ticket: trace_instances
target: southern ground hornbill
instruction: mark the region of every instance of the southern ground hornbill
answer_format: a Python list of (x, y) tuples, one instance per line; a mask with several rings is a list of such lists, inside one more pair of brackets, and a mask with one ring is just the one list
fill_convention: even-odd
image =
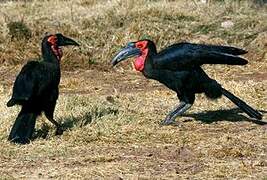
[(145, 77), (156, 80), (165, 85), (172, 90), (176, 92), (180, 102), (173, 110), (169, 112), (162, 124), (166, 125), (174, 123), (175, 118), (183, 113), (191, 107), (194, 102), (196, 93), (204, 93), (208, 98), (215, 99), (220, 97), (223, 95), (228, 98), (252, 118), (262, 119), (262, 115), (243, 101), (225, 89), (217, 82), (206, 74), (200, 66), (204, 64), (217, 64), (240, 65), (244, 65), (248, 63), (246, 60), (238, 56), (247, 53), (247, 51), (238, 48), (226, 46), (209, 45), (186, 43), (187, 42), (174, 44), (159, 52), (157, 52), (155, 44), (150, 40), (146, 39), (135, 42), (131, 42), (116, 55), (112, 61), (113, 66), (126, 59), (132, 57), (136, 57), (134, 64), (136, 70), (142, 72)]
[(17, 117), (9, 135), (8, 140), (12, 142), (24, 144), (29, 143), (33, 133), (36, 121), (37, 116), (41, 114), (44, 111), (46, 117), (50, 121), (57, 127), (56, 134), (62, 134), (63, 132), (60, 124), (54, 120), (53, 116), (59, 92), (58, 86), (60, 81), (60, 62), (62, 55), (62, 51), (61, 46), (65, 46), (70, 45), (78, 46), (78, 43), (71, 39), (66, 37), (59, 33), (58, 34), (48, 35), (43, 38), (41, 46), (42, 46), (42, 57), (43, 57), (41, 61), (30, 61), (25, 65), (23, 67), (20, 72), (16, 78), (13, 88), (13, 93), (11, 98), (6, 105), (9, 107), (17, 104), (22, 106), (21, 110)]

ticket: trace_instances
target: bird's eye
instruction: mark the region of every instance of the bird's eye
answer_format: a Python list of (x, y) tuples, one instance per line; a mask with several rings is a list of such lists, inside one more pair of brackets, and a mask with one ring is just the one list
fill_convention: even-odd
[(57, 42), (57, 37), (53, 35), (49, 37), (47, 41), (53, 45), (55, 45)]
[(136, 48), (143, 49), (145, 49), (147, 46), (147, 41), (137, 41), (139, 42), (135, 43)]
[(137, 44), (137, 48), (143, 49), (141, 48), (143, 48), (143, 44)]

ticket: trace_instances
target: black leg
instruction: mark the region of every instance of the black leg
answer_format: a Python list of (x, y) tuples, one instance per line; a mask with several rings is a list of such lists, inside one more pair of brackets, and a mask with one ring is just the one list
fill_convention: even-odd
[(181, 115), (189, 109), (192, 105), (193, 104), (186, 104), (184, 107), (176, 111), (175, 112), (171, 118), (172, 120), (173, 118), (173, 121), (179, 116)]
[(185, 102), (181, 101), (180, 104), (179, 104), (176, 106), (170, 111), (165, 119), (169, 119), (174, 115), (176, 111), (184, 107), (186, 104)]
[(186, 111), (192, 106), (192, 104), (188, 104), (182, 101), (179, 105), (178, 105), (171, 111), (169, 113), (165, 119), (161, 124), (164, 125), (169, 125), (174, 123), (176, 118), (177, 117), (181, 115)]
[(55, 121), (53, 117), (55, 107), (55, 103), (54, 106), (52, 104), (50, 107), (46, 108), (45, 112), (44, 110), (45, 115), (50, 122), (56, 126), (56, 133), (54, 134), (58, 135), (62, 135), (63, 133), (63, 129), (61, 125), (56, 121)]
[(56, 126), (56, 133), (54, 134), (58, 135), (62, 135), (63, 133), (63, 129), (61, 125), (51, 117), (48, 117), (46, 116), (48, 120)]

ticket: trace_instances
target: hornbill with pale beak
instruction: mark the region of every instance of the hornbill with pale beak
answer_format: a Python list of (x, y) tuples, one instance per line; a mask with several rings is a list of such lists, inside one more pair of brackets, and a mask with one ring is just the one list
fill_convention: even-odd
[(224, 95), (240, 108), (242, 110), (251, 117), (259, 120), (262, 119), (262, 114), (248, 105), (243, 101), (222, 87), (216, 80), (212, 79), (205, 73), (201, 67), (204, 64), (217, 64), (240, 65), (244, 65), (248, 63), (246, 60), (238, 56), (247, 53), (247, 51), (235, 47), (214, 45), (195, 44), (186, 42), (174, 44), (159, 52), (158, 53), (154, 42), (147, 39), (131, 42), (117, 54), (112, 61), (113, 66), (126, 59), (131, 57), (135, 57), (134, 65), (136, 70), (142, 72), (146, 78), (153, 79), (158, 81), (177, 93), (180, 103), (173, 110), (169, 112), (162, 124), (166, 125), (174, 123), (176, 117), (182, 114), (192, 106), (194, 102), (196, 93), (204, 93), (208, 98), (215, 99)]
[(17, 76), (13, 88), (13, 93), (11, 98), (6, 105), (9, 107), (16, 105), (21, 105), (22, 107), (17, 117), (9, 135), (8, 140), (12, 142), (23, 144), (29, 143), (33, 133), (37, 117), (43, 111), (48, 120), (52, 122), (57, 128), (56, 133), (58, 135), (63, 133), (62, 127), (53, 117), (57, 99), (58, 99), (59, 91), (58, 85), (59, 85), (61, 73), (60, 72), (60, 61), (63, 54), (61, 46), (65, 46), (70, 45), (79, 46), (79, 44), (73, 40), (58, 33), (59, 34), (47, 35), (43, 38), (41, 46), (42, 46), (42, 60), (38, 61), (30, 61), (25, 65), (22, 68), (20, 72)]

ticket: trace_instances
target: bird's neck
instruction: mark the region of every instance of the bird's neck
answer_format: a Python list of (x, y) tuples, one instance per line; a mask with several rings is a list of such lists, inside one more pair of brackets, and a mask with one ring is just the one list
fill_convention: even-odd
[(154, 48), (150, 48), (148, 56), (146, 62), (147, 65), (149, 65), (153, 66), (153, 60), (157, 55), (157, 51), (155, 47)]
[(155, 71), (153, 64), (153, 60), (156, 55), (156, 52), (152, 52), (154, 53), (149, 53), (149, 55), (146, 60), (145, 63), (144, 69), (143, 72), (144, 76), (146, 76), (148, 78), (153, 78), (153, 75), (154, 77), (157, 71), (156, 69)]
[(52, 49), (54, 48), (46, 43), (45, 43), (43, 44), (42, 45), (42, 53), (43, 59), (45, 62), (49, 62), (59, 66), (60, 64), (61, 55), (57, 55), (59, 54), (55, 51), (58, 49)]

